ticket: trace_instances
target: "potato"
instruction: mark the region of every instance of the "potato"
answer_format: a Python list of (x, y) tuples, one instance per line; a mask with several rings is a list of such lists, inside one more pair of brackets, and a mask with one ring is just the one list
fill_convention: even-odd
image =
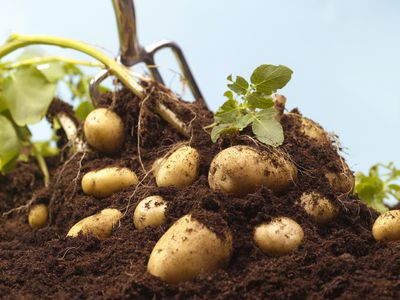
[(108, 154), (112, 154), (116, 152), (121, 146), (123, 142), (124, 136), (124, 126), (121, 118), (114, 112), (108, 109), (104, 108), (98, 108), (89, 113), (84, 123), (84, 132), (86, 139), (87, 143), (94, 149)]
[(316, 192), (304, 192), (300, 198), (300, 204), (315, 223), (320, 224), (325, 224), (333, 220), (337, 216), (338, 212), (338, 208), (330, 201), (327, 198)]
[(293, 220), (289, 218), (285, 217), (280, 217), (272, 220), (271, 222), (262, 224), (255, 228), (253, 237), (256, 244), (262, 251), (270, 255), (279, 256), (287, 254), (297, 249), (302, 241), (304, 234), (303, 230), (299, 224)]
[(108, 238), (111, 234), (113, 228), (119, 221), (123, 214), (117, 209), (108, 208), (104, 209), (98, 213), (85, 218), (80, 221), (73, 226), (68, 232), (67, 237), (77, 237), (81, 233), (86, 236), (91, 235), (99, 239), (104, 239)]
[(343, 171), (339, 173), (335, 173), (331, 171), (329, 171), (325, 172), (325, 176), (334, 191), (340, 193), (352, 193), (354, 188), (355, 183), (355, 179), (353, 174), (347, 166), (346, 165), (344, 171)]
[(165, 212), (167, 205), (164, 199), (160, 196), (149, 196), (138, 203), (134, 212), (134, 224), (137, 229), (143, 229), (147, 227), (156, 227), (161, 225), (165, 223), (166, 218), (165, 216)]
[(232, 194), (236, 196), (243, 196), (254, 191), (261, 186), (265, 186), (275, 192), (282, 192), (286, 190), (293, 184), (297, 177), (297, 168), (285, 155), (285, 154), (277, 149), (271, 149), (272, 153), (264, 153), (248, 146), (242, 146), (238, 145), (225, 149), (215, 156), (211, 164), (208, 176), (209, 185), (214, 190), (219, 190), (225, 193)]
[(157, 159), (153, 165), (153, 172), (155, 176), (156, 182), (159, 187), (175, 186), (181, 188), (191, 185), (198, 177), (200, 160), (200, 156), (197, 150), (189, 146), (183, 146), (175, 150), (169, 157), (159, 160), (161, 159)]
[(31, 228), (37, 229), (40, 228), (44, 227), (47, 223), (48, 219), (48, 209), (47, 205), (43, 204), (36, 204), (31, 207), (28, 217), (28, 222)]
[(137, 185), (138, 181), (137, 175), (132, 171), (126, 168), (112, 167), (109, 167), (98, 170), (89, 172), (84, 175), (81, 182), (82, 188), (85, 194), (92, 195), (100, 198), (109, 196), (114, 193), (122, 190), (130, 186)]
[(191, 279), (201, 273), (211, 272), (228, 264), (232, 250), (232, 237), (228, 228), (226, 228), (223, 240), (205, 226), (196, 220), (190, 215), (185, 215), (172, 225), (156, 244), (150, 256), (147, 267), (148, 272), (164, 281), (171, 283), (176, 283)]
[(301, 119), (301, 132), (306, 136), (310, 138), (314, 139), (318, 141), (322, 144), (327, 144), (331, 143), (330, 139), (327, 132), (318, 124), (310, 119), (303, 117), (299, 116)]
[(400, 210), (392, 210), (384, 213), (379, 216), (375, 221), (372, 228), (372, 233), (375, 239), (378, 240), (395, 241), (400, 240)]

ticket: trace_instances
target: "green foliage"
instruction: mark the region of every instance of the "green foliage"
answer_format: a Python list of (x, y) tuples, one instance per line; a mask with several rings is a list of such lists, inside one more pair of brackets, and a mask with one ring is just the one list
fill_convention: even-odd
[(211, 138), (214, 143), (223, 135), (234, 134), (241, 131), (251, 125), (252, 130), (258, 140), (264, 143), (275, 147), (282, 144), (284, 138), (282, 126), (276, 117), (278, 112), (274, 109), (273, 95), (277, 90), (282, 88), (287, 84), (291, 77), (292, 71), (288, 68), (281, 65), (277, 66), (271, 65), (262, 65), (255, 69), (250, 79), (250, 84), (244, 77), (238, 76), (234, 79), (231, 74), (227, 77), (229, 90), (224, 94), (228, 99), (217, 111), (214, 116), (215, 122), (212, 126)]
[[(50, 179), (44, 158), (58, 154), (58, 149), (52, 146), (57, 139), (55, 132), (49, 141), (32, 142), (28, 125), (41, 121), (44, 117), (52, 100), (56, 95), (57, 88), (60, 83), (66, 84), (74, 97), (82, 101), (77, 107), (76, 115), (82, 121), (93, 108), (89, 95), (88, 87), (91, 77), (83, 73), (73, 60), (46, 56), (37, 47), (26, 51), (14, 61), (0, 62), (0, 173), (5, 174), (14, 168), (18, 161), (26, 161), (31, 157), (35, 158), (43, 172), (46, 185)], [(53, 123), (53, 130), (57, 129), (59, 124)]]
[(392, 198), (400, 202), (400, 186), (398, 182), (400, 178), (400, 170), (396, 168), (392, 162), (387, 165), (381, 164), (375, 164), (370, 169), (368, 175), (366, 175), (361, 172), (356, 173), (356, 179), (354, 192), (358, 194), (359, 198), (367, 205), (382, 213), (388, 210), (387, 206), (384, 204), (384, 200)]

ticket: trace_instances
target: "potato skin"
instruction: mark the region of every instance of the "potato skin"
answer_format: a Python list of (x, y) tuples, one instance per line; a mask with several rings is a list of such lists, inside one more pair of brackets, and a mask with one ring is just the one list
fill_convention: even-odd
[(173, 152), (169, 157), (160, 160), (156, 160), (153, 166), (153, 173), (154, 173), (157, 185), (159, 187), (175, 186), (181, 188), (186, 187), (192, 184), (198, 177), (200, 160), (200, 156), (197, 150), (189, 146), (182, 146)]
[(319, 192), (305, 192), (301, 195), (300, 200), (300, 204), (313, 221), (318, 224), (322, 225), (327, 223), (333, 220), (337, 216), (338, 212), (338, 208), (330, 201), (325, 197), (318, 193)]
[(291, 219), (286, 217), (279, 217), (272, 220), (271, 222), (262, 224), (257, 226), (254, 231), (253, 237), (256, 244), (262, 251), (268, 254), (275, 256), (279, 256), (287, 254), (293, 251), (298, 248), (304, 236), (304, 233), (302, 228), (298, 223)]
[(353, 174), (348, 167), (349, 166), (345, 166), (343, 171), (339, 173), (335, 173), (331, 171), (326, 171), (325, 176), (334, 191), (340, 193), (352, 193), (354, 189), (355, 181), (355, 179)]
[(156, 196), (150, 196), (145, 198), (139, 202), (135, 209), (133, 218), (135, 227), (140, 230), (149, 227), (156, 227), (164, 224), (166, 219), (165, 212), (167, 205), (166, 201), (160, 196), (154, 195)]
[(108, 154), (112, 154), (118, 151), (121, 146), (123, 142), (124, 136), (124, 126), (122, 120), (119, 115), (109, 109), (103, 108), (98, 108), (89, 113), (84, 123), (84, 132), (87, 143), (94, 149)]
[(177, 283), (182, 281), (189, 280), (201, 273), (214, 271), (222, 267), (226, 266), (229, 262), (232, 250), (232, 237), (228, 228), (225, 230), (224, 239), (219, 238), (215, 233), (189, 215), (185, 215), (172, 225), (156, 244), (150, 256), (147, 267), (148, 272), (164, 281), (171, 283)]
[(83, 189), (84, 193), (88, 195), (92, 195), (99, 198), (109, 196), (114, 193), (122, 190), (130, 186), (135, 186), (138, 182), (138, 178), (136, 174), (132, 171), (126, 168), (112, 167), (108, 167), (99, 170), (91, 171), (87, 173), (83, 176), (81, 184)]
[(36, 204), (31, 207), (28, 217), (28, 222), (31, 228), (37, 229), (42, 228), (47, 224), (48, 218), (48, 209), (47, 205), (43, 204)]
[(396, 241), (400, 240), (400, 210), (392, 210), (384, 213), (379, 216), (375, 221), (372, 228), (372, 233), (375, 239), (377, 240)]
[(113, 228), (119, 221), (123, 214), (117, 209), (106, 208), (108, 209), (104, 209), (98, 213), (90, 216), (83, 219), (77, 223), (71, 228), (67, 234), (67, 237), (77, 237), (81, 233), (86, 236), (91, 235), (99, 239), (104, 239), (108, 238), (111, 234)]
[(254, 191), (261, 186), (265, 186), (277, 193), (287, 190), (297, 178), (297, 168), (290, 160), (285, 157), (283, 153), (276, 149), (272, 149), (273, 154), (262, 153), (251, 147), (239, 145), (227, 148), (223, 150), (215, 156), (211, 164), (208, 176), (208, 180), (210, 187), (214, 190), (218, 190), (228, 194), (232, 194), (235, 196), (243, 196)]

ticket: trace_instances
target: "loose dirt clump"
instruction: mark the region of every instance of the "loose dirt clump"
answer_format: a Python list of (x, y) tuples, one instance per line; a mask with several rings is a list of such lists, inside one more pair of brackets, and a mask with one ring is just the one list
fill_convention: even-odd
[[(43, 188), (40, 172), (33, 162), (21, 164), (14, 172), (0, 178), (0, 213), (25, 204), (34, 196), (36, 202), (50, 204), (51, 224), (39, 230), (32, 230), (27, 223), (27, 212), (13, 213), (0, 219), (0, 294), (3, 299), (181, 299), (366, 299), (400, 299), (400, 242), (378, 242), (373, 239), (370, 229), (378, 214), (364, 205), (354, 196), (333, 191), (325, 175), (326, 170), (339, 172), (343, 163), (334, 144), (321, 145), (301, 134), (299, 125), (294, 119), (284, 115), (282, 120), (286, 139), (281, 149), (289, 155), (299, 170), (298, 180), (287, 192), (277, 195), (264, 187), (246, 196), (238, 198), (213, 191), (209, 188), (207, 177), (212, 158), (222, 149), (237, 144), (255, 145), (254, 140), (242, 135), (213, 144), (203, 127), (213, 122), (213, 114), (201, 103), (177, 102), (168, 96), (169, 91), (155, 84), (147, 86), (148, 99), (142, 106), (136, 97), (126, 90), (104, 94), (97, 101), (100, 106), (108, 107), (114, 102), (114, 110), (124, 119), (126, 140), (119, 152), (111, 156), (92, 151), (77, 154), (65, 165), (65, 153), (49, 163), (52, 180), (48, 188)], [(217, 234), (222, 236), (223, 224), (228, 224), (233, 236), (233, 253), (228, 267), (209, 274), (202, 274), (192, 280), (176, 284), (164, 283), (146, 272), (146, 265), (153, 247), (165, 231), (178, 219), (188, 213)], [(201, 157), (199, 178), (190, 186), (183, 188), (158, 188), (150, 172), (153, 161), (172, 150), (178, 144), (186, 144), (197, 149)], [(300, 224), (304, 231), (304, 240), (298, 249), (290, 254), (275, 258), (265, 254), (253, 242), (254, 226), (278, 216), (290, 217)], [(137, 187), (130, 187), (105, 198), (98, 199), (83, 193), (80, 183), (84, 173), (108, 166), (129, 167), (137, 173), (143, 183)], [(100, 240), (90, 237), (66, 238), (66, 233), (78, 221), (107, 207), (119, 208), (125, 215), (108, 239)], [(136, 230), (133, 223), (133, 214), (136, 204), (144, 198), (152, 195), (159, 195), (167, 201), (166, 223), (159, 227)], [(302, 192), (317, 191), (339, 207), (338, 217), (326, 225), (317, 225), (307, 215), (298, 203)], [(154, 112), (155, 103), (161, 99), (185, 122), (191, 122), (192, 131), (189, 139), (181, 135)], [(140, 115), (140, 146), (137, 136)]]

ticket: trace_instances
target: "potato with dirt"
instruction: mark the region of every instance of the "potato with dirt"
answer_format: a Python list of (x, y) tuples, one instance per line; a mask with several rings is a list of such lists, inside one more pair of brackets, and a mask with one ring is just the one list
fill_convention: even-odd
[(375, 239), (378, 240), (392, 241), (396, 241), (400, 240), (400, 210), (390, 210), (380, 215), (375, 221), (372, 228), (372, 233)]
[(208, 176), (208, 180), (209, 184), (212, 189), (236, 196), (242, 196), (255, 191), (258, 187), (265, 186), (277, 193), (283, 192), (293, 185), (297, 178), (297, 168), (284, 152), (276, 148), (272, 148), (267, 151), (258, 150), (252, 147), (239, 145), (227, 148), (218, 153), (212, 160)]
[(325, 177), (328, 181), (334, 191), (340, 193), (349, 194), (353, 192), (355, 183), (355, 179), (353, 174), (348, 166), (343, 162), (341, 169), (341, 171), (338, 171), (334, 172), (329, 170), (325, 172)]
[(310, 192), (305, 192), (301, 195), (300, 200), (300, 204), (306, 212), (314, 222), (321, 225), (326, 224), (333, 220), (337, 216), (338, 212), (338, 207), (325, 197), (316, 191)]
[(108, 154), (112, 154), (118, 151), (122, 145), (124, 138), (124, 125), (119, 115), (109, 109), (103, 108), (97, 108), (88, 114), (85, 120), (84, 125), (84, 133), (87, 143), (93, 148), (98, 151)]
[(93, 236), (99, 239), (104, 239), (108, 238), (111, 234), (114, 227), (118, 224), (122, 214), (118, 209), (108, 208), (104, 209), (98, 213), (87, 217), (83, 219), (77, 223), (71, 228), (67, 234), (67, 237), (71, 237), (73, 238), (77, 237), (80, 233), (85, 236)]
[(36, 229), (42, 228), (47, 224), (48, 218), (48, 209), (47, 205), (43, 204), (36, 204), (31, 207), (28, 217), (28, 222), (31, 228)]
[(116, 192), (120, 191), (130, 186), (134, 186), (138, 184), (138, 178), (136, 174), (131, 170), (127, 168), (117, 167), (107, 167), (102, 169), (88, 172), (83, 176), (81, 184), (83, 190), (85, 194), (94, 196), (98, 198), (106, 197), (111, 195)]
[(166, 219), (165, 212), (167, 205), (166, 201), (160, 196), (156, 195), (150, 196), (145, 198), (139, 202), (135, 209), (133, 218), (135, 227), (140, 230), (145, 228), (152, 227), (156, 227), (164, 224)]
[(308, 138), (316, 140), (321, 147), (331, 144), (331, 140), (328, 133), (317, 123), (312, 120), (305, 117), (299, 114), (289, 112), (289, 113), (284, 114), (286, 118), (291, 119), (293, 123), (298, 124), (299, 128), (300, 134)]
[(256, 227), (254, 231), (253, 237), (256, 244), (262, 251), (270, 255), (277, 256), (285, 255), (297, 249), (303, 240), (304, 234), (302, 227), (298, 223), (291, 219), (286, 217), (279, 217), (274, 219), (270, 222), (261, 224)]
[(226, 266), (229, 262), (232, 250), (232, 236), (230, 230), (226, 227), (223, 232), (222, 236), (217, 235), (203, 224), (196, 220), (190, 214), (184, 216), (177, 221), (167, 230), (154, 247), (149, 259), (147, 267), (148, 272), (164, 281), (171, 283), (176, 283), (188, 280), (202, 273), (209, 273)]
[(173, 186), (181, 188), (191, 185), (197, 178), (199, 173), (200, 155), (197, 150), (189, 146), (181, 146), (171, 154), (165, 158), (160, 158), (155, 161), (152, 168), (156, 181), (158, 187), (162, 187)]

